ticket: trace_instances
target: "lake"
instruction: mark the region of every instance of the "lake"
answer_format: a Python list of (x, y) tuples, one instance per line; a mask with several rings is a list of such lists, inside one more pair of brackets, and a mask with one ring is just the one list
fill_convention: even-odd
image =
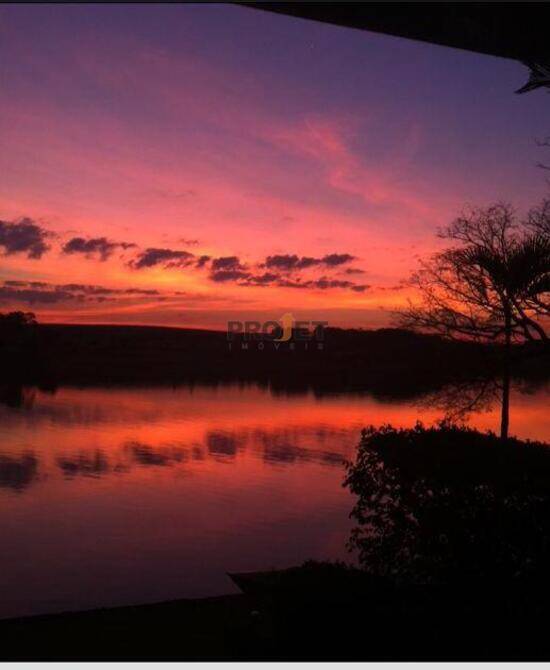
[[(363, 425), (387, 423), (410, 427), (418, 418), (429, 424), (441, 417), (441, 412), (410, 402), (385, 402), (368, 395), (341, 395), (319, 398), (312, 394), (294, 395), (273, 394), (266, 388), (233, 385), (216, 387), (142, 388), (59, 388), (54, 394), (26, 388), (20, 397), (1, 405), (0, 484), (2, 547), (0, 554), (0, 617), (225, 594), (237, 591), (226, 573), (286, 567), (310, 559), (353, 559), (346, 549), (353, 499), (342, 485), (344, 459), (352, 459)], [(512, 398), (511, 433), (523, 438), (550, 439), (549, 389), (526, 395), (516, 393)], [(497, 408), (472, 416), (470, 423), (481, 429), (499, 429)]]

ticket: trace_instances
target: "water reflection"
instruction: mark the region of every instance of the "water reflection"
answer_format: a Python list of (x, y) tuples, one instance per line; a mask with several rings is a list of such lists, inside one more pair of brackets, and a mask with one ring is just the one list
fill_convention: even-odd
[[(209, 454), (216, 456), (220, 456), (232, 458), (236, 456), (238, 445), (238, 440), (237, 436), (228, 433), (216, 432), (209, 432), (206, 437), (206, 442)], [(241, 441), (241, 449), (242, 447), (242, 439)]]
[(19, 384), (10, 384), (4, 386), (0, 385), (0, 403), (10, 408), (25, 408), (29, 409), (33, 406), (36, 395), (36, 389), (33, 387), (25, 387)]
[[(135, 467), (174, 467), (196, 461), (202, 462), (207, 458), (220, 462), (232, 461), (239, 452), (249, 451), (267, 463), (284, 465), (309, 462), (332, 466), (341, 466), (344, 461), (343, 453), (296, 446), (296, 442), (313, 434), (326, 437), (326, 430), (319, 429), (268, 431), (260, 429), (230, 433), (215, 431), (207, 432), (204, 439), (204, 446), (180, 446), (154, 445), (135, 440), (126, 441), (116, 450), (91, 449), (72, 454), (63, 453), (55, 458), (53, 462), (65, 479), (72, 479), (79, 476), (96, 478), (116, 474), (129, 473)], [(15, 457), (0, 454), (0, 487), (6, 487), (18, 492), (25, 490), (34, 481), (38, 481), (39, 467), (50, 479), (56, 474), (54, 468), (48, 468), (47, 454), (41, 460), (33, 453)]]
[[(480, 429), (496, 428), (500, 390), (499, 380), (481, 377), (473, 380), (461, 380), (425, 395), (413, 404), (379, 402), (367, 396), (339, 396), (321, 399), (306, 395), (270, 395), (267, 390), (249, 386), (212, 388), (196, 387), (173, 389), (59, 389), (57, 393), (22, 387), (5, 389), (0, 398), (5, 407), (0, 413), (6, 432), (0, 457), (0, 487), (20, 492), (39, 480), (38, 472), (52, 479), (58, 470), (66, 480), (79, 476), (95, 478), (130, 472), (135, 467), (177, 467), (210, 460), (222, 463), (232, 462), (245, 452), (267, 464), (283, 466), (310, 462), (339, 468), (352, 452), (361, 430), (367, 424), (412, 425), (418, 418), (430, 424), (444, 417), (452, 421), (469, 421)], [(513, 420), (521, 437), (547, 439), (550, 423), (546, 413), (548, 390), (522, 387), (517, 390), (513, 405), (517, 410)], [(18, 444), (27, 444), (31, 438), (32, 450), (21, 453)], [(80, 445), (78, 449), (65, 449), (69, 442)]]
[[(225, 573), (293, 565), (308, 559), (350, 559), (345, 546), (351, 527), (352, 495), (342, 487), (344, 460), (352, 460), (364, 425), (388, 423), (410, 427), (419, 417), (427, 423), (441, 418), (441, 408), (402, 403), (384, 403), (367, 396), (271, 395), (268, 390), (251, 386), (198, 388), (60, 388), (54, 393), (33, 389), (12, 390), (1, 397), (0, 418), (3, 433), (0, 449), (0, 523), (4, 532), (0, 560), (0, 616), (229, 593), (233, 588)], [(517, 394), (512, 405), (512, 423), (519, 436), (544, 439), (550, 434), (547, 391), (529, 395)], [(498, 409), (472, 415), (472, 421), (482, 429), (498, 427)]]
[(158, 449), (147, 444), (134, 441), (126, 443), (125, 448), (131, 455), (132, 460), (142, 466), (168, 466), (188, 460), (188, 456), (186, 450), (180, 448), (170, 449)]
[(501, 403), (502, 386), (497, 378), (488, 376), (481, 376), (473, 379), (461, 379), (429, 393), (425, 394), (419, 403), (419, 407), (432, 408), (441, 412), (444, 420), (452, 423), (469, 421), (474, 414), (490, 411)]
[(96, 450), (88, 454), (82, 453), (72, 457), (60, 456), (57, 460), (57, 464), (65, 476), (70, 478), (78, 475), (96, 477), (103, 475), (111, 471), (107, 458), (101, 450)]
[(0, 488), (7, 488), (19, 493), (25, 490), (37, 477), (38, 465), (38, 461), (33, 453), (25, 453), (20, 456), (12, 457), (0, 454)]

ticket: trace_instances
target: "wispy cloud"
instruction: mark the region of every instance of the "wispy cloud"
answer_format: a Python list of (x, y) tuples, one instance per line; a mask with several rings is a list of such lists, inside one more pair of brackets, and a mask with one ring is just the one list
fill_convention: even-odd
[(159, 299), (163, 297), (157, 289), (147, 289), (138, 287), (122, 288), (111, 288), (99, 285), (75, 283), (54, 284), (46, 282), (15, 280), (6, 280), (0, 288), (0, 303), (39, 305), (45, 305), (65, 303), (104, 302), (108, 300), (118, 300), (153, 297)]

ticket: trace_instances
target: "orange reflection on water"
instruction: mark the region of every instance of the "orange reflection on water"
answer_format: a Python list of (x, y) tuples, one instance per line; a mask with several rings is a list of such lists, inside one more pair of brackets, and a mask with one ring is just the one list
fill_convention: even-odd
[[(0, 521), (3, 531), (3, 550), (0, 557), (1, 616), (219, 594), (234, 589), (225, 573), (287, 566), (309, 559), (350, 559), (345, 546), (350, 527), (351, 496), (342, 487), (344, 459), (352, 459), (363, 425), (372, 424), (412, 425), (418, 418), (429, 424), (441, 417), (441, 411), (420, 409), (413, 404), (382, 402), (368, 396), (340, 396), (318, 399), (312, 395), (278, 396), (258, 387), (142, 389), (61, 389), (52, 395), (36, 392), (20, 408), (0, 408), (4, 436), (0, 453)], [(547, 391), (513, 398), (511, 420), (513, 434), (542, 440), (550, 435)], [(481, 429), (498, 428), (498, 409), (472, 417), (472, 423)]]

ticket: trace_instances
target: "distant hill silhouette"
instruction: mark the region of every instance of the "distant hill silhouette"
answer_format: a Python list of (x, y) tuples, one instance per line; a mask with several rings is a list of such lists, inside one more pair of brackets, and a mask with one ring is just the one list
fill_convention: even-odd
[[(238, 337), (229, 350), (226, 332), (141, 326), (75, 325), (39, 324), (32, 342), (32, 366), (22, 363), (30, 357), (19, 357), (19, 363), (10, 357), (4, 357), (9, 378), (18, 379), (18, 372), (23, 372), (23, 380), (54, 384), (214, 384), (235, 382), (256, 383), (289, 393), (311, 390), (317, 394), (344, 392), (368, 392), (381, 397), (408, 398), (441, 387), (459, 377), (490, 372), (498, 357), (498, 347), (467, 342), (448, 342), (436, 336), (389, 328), (373, 330), (326, 328), (322, 351), (312, 343), (305, 349), (303, 342), (297, 342), (294, 351), (283, 345), (276, 351), (270, 342), (261, 351), (253, 341), (247, 350), (241, 350), (241, 341)], [(523, 362), (518, 372), (530, 379), (547, 378), (550, 358), (546, 356), (533, 363)]]

